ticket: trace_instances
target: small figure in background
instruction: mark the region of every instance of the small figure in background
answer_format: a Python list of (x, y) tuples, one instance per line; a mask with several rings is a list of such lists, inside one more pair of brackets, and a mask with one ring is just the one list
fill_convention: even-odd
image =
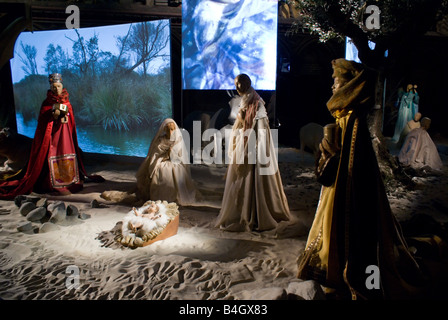
[(410, 131), (416, 128), (420, 128), (421, 126), (420, 119), (421, 121), (422, 114), (419, 112), (417, 112), (412, 120), (408, 121), (408, 122), (403, 129), (399, 139), (396, 145), (397, 148), (401, 148), (406, 138), (406, 137)]
[(9, 127), (0, 129), (0, 165), (4, 159), (4, 164), (0, 167), (0, 181), (13, 180), (17, 180), (26, 168), (28, 162), (33, 139), (21, 134), (11, 131)]
[(431, 122), (430, 118), (424, 117), (421, 121), (421, 126), (411, 130), (408, 134), (398, 156), (399, 162), (404, 166), (408, 166), (417, 170), (442, 170), (443, 164), (436, 146), (430, 136), (428, 132)]
[(396, 143), (399, 139), (402, 131), (408, 122), (413, 119), (415, 115), (418, 111), (419, 97), (417, 90), (417, 85), (409, 84), (408, 83), (406, 92), (401, 94), (398, 115), (397, 122), (396, 122), (394, 134), (391, 141)]
[(319, 145), (323, 138), (324, 133), (322, 125), (312, 122), (301, 127), (299, 135), (300, 135), (300, 151), (301, 153), (305, 152), (305, 148), (308, 148), (313, 154), (316, 159), (318, 157), (319, 149)]

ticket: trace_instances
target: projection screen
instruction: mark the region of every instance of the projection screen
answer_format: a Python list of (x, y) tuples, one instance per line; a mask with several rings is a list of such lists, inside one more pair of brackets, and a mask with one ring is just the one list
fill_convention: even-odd
[(15, 45), (14, 57), (11, 61), (11, 67), (18, 132), (29, 137), (34, 137), (40, 107), (49, 88), (48, 75), (57, 72), (62, 74), (64, 87), (68, 90), (74, 111), (79, 145), (82, 150), (86, 152), (146, 157), (150, 143), (164, 118), (172, 117), (172, 101), (170, 47), (170, 22), (167, 18), (161, 20), (87, 28), (29, 32), (20, 33)]
[(182, 5), (182, 82), (183, 89), (202, 89), (225, 90), (234, 89), (234, 77), (241, 73), (246, 73), (252, 78), (254, 89), (263, 90), (275, 90), (276, 86), (277, 29), (278, 13), (278, 0), (183, 0)]

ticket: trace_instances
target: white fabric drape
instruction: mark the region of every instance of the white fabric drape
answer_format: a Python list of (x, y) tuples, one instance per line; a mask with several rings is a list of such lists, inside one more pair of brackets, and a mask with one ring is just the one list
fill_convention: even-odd
[[(251, 128), (243, 132), (243, 119), (237, 118), (232, 129), (230, 136), (228, 155), (230, 159), (230, 163), (228, 167), (221, 209), (216, 221), (215, 226), (228, 231), (248, 231), (253, 230), (262, 231), (275, 229), (280, 221), (287, 221), (291, 219), (289, 208), (283, 188), (281, 177), (279, 172), (275, 149), (263, 100), (260, 99), (257, 112)], [(252, 96), (255, 92), (252, 87), (242, 98), (240, 109), (247, 108), (248, 101), (252, 101)]]
[[(194, 203), (196, 199), (196, 189), (191, 178), (188, 155), (181, 131), (173, 119), (168, 118), (164, 120), (153, 140), (149, 148), (147, 156), (136, 174), (137, 182), (137, 189), (136, 194), (140, 199), (149, 200), (165, 200), (169, 202), (175, 202), (181, 205), (188, 205)], [(171, 137), (167, 137), (165, 127), (170, 123), (174, 123), (175, 129)]]
[(420, 169), (425, 167), (429, 167), (434, 170), (438, 170), (442, 169), (443, 165), (436, 146), (427, 131), (423, 128), (416, 128), (409, 132), (398, 156), (400, 163), (405, 166), (410, 166), (415, 169)]

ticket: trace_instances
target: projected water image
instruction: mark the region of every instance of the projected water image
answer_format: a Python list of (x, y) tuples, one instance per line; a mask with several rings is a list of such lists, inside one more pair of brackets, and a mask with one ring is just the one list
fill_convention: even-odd
[(79, 146), (85, 152), (90, 152), (145, 157), (151, 140), (163, 120), (168, 117), (172, 117), (169, 19), (148, 22), (93, 28), (32, 32), (24, 32), (17, 38), (15, 49), (15, 58), (11, 60), (11, 65), (18, 132), (30, 137), (34, 136), (39, 110), (49, 88), (48, 75), (55, 72), (62, 73), (64, 86), (68, 92), (75, 116)]
[(247, 73), (252, 79), (254, 88), (261, 90), (275, 90), (277, 37), (278, 1), (274, 0), (183, 0), (182, 5), (182, 37), (183, 89), (234, 89), (234, 77), (240, 73)]
[[(101, 126), (89, 126), (87, 127), (78, 127), (77, 132), (78, 140), (80, 149), (84, 152), (134, 156), (139, 157), (146, 157), (152, 139), (158, 130), (152, 126), (142, 130), (116, 131), (105, 131)], [(37, 120), (24, 121), (22, 116), (19, 112), (16, 116), (18, 132), (29, 137), (33, 137), (34, 135), (37, 124)]]

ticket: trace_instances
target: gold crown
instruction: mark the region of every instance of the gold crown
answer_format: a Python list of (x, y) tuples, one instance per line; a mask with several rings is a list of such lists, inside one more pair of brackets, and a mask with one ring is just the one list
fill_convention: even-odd
[(57, 82), (62, 83), (62, 75), (59, 73), (54, 73), (49, 75), (49, 82), (50, 84), (55, 83)]

